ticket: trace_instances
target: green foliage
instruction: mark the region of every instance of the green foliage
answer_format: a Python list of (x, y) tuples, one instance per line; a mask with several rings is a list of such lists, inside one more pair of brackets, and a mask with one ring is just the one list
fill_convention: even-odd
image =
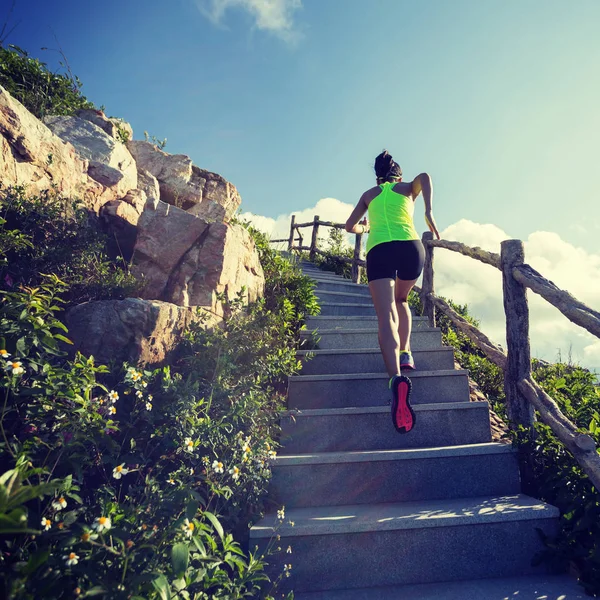
[(144, 135), (145, 141), (150, 142), (155, 145), (158, 149), (163, 150), (166, 146), (167, 142), (167, 138), (165, 138), (161, 140), (155, 136), (153, 135), (149, 135), (147, 131), (144, 131)]
[[(326, 255), (317, 255), (315, 262), (318, 267), (326, 271), (331, 271), (348, 279), (352, 279), (352, 269), (351, 264), (339, 259), (346, 258), (352, 259), (354, 255), (354, 250), (350, 247), (345, 238), (343, 230), (335, 228), (330, 228), (327, 246), (325, 249)], [(365, 269), (363, 269), (360, 283), (367, 283)]]
[(73, 115), (78, 109), (95, 107), (81, 93), (81, 83), (78, 78), (72, 75), (66, 62), (60, 64), (66, 72), (62, 73), (54, 73), (48, 69), (46, 63), (31, 57), (27, 52), (16, 46), (11, 45), (7, 47), (0, 47), (0, 84), (38, 118), (42, 118), (48, 115)]
[[(267, 278), (265, 300), (244, 308), (241, 297), (226, 304), (226, 319), (218, 328), (201, 319), (187, 331), (174, 366), (152, 370), (126, 365), (111, 371), (78, 354), (73, 361), (67, 360), (58, 346), (67, 333), (58, 316), (65, 285), (55, 276), (44, 277), (40, 286), (4, 292), (0, 320), (0, 344), (4, 374), (0, 386), (3, 397), (0, 431), (0, 526), (6, 530), (0, 537), (0, 595), (17, 599), (58, 598), (73, 595), (111, 599), (140, 598), (272, 598), (277, 582), (269, 583), (264, 572), (264, 558), (241, 549), (247, 534), (249, 521), (260, 516), (276, 450), (278, 412), (284, 407), (286, 378), (300, 367), (295, 355), (301, 316), (318, 309), (310, 284), (291, 266), (258, 240)], [(286, 304), (275, 292), (290, 296)]]
[(0, 190), (0, 279), (8, 288), (17, 285), (38, 286), (43, 280), (43, 274), (56, 274), (66, 285), (62, 295), (70, 305), (90, 300), (101, 300), (134, 296), (139, 285), (122, 260), (110, 260), (107, 253), (108, 236), (100, 231), (86, 209), (74, 202), (66, 201), (54, 193), (48, 192), (29, 198), (22, 187)]

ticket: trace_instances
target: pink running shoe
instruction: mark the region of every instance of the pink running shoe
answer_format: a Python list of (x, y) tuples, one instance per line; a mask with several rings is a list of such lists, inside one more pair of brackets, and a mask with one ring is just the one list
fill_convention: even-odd
[(412, 389), (412, 384), (410, 379), (403, 375), (395, 375), (390, 381), (390, 386), (393, 398), (391, 408), (392, 419), (394, 426), (399, 433), (407, 433), (412, 430), (416, 422), (416, 416), (410, 404), (410, 396)]

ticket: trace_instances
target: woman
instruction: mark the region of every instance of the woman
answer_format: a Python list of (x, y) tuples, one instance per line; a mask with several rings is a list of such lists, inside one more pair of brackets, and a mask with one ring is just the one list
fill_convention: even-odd
[[(413, 223), (414, 202), (422, 191), (425, 204), (425, 217), (429, 228), (436, 237), (440, 238), (432, 212), (432, 185), (430, 176), (426, 173), (419, 174), (412, 182), (402, 182), (402, 170), (385, 149), (376, 159), (374, 167), (378, 185), (364, 192), (346, 224), (346, 231), (353, 233), (364, 233), (370, 231), (367, 243), (367, 274), (370, 290), (378, 320), (378, 332), (379, 342), (386, 368), (390, 377), (390, 387), (392, 391), (392, 418), (395, 428), (402, 433), (407, 433), (413, 428), (416, 418), (409, 400), (411, 389), (411, 380), (401, 374), (401, 369), (416, 369), (410, 348), (412, 319), (407, 300), (410, 292), (422, 272), (425, 254), (423, 245)], [(358, 222), (368, 210), (370, 227)]]

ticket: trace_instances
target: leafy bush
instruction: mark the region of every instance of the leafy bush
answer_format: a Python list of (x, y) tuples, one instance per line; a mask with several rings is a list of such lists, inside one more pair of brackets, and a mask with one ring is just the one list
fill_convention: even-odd
[(19, 285), (37, 286), (43, 281), (42, 274), (55, 273), (67, 286), (62, 297), (71, 305), (89, 300), (102, 300), (134, 296), (140, 286), (122, 260), (113, 261), (108, 258), (108, 236), (100, 231), (86, 209), (74, 202), (66, 201), (51, 191), (29, 198), (21, 186), (0, 191), (0, 255), (5, 259), (0, 265), (0, 285), (9, 288)]
[(30, 57), (26, 51), (16, 46), (11, 45), (7, 47), (0, 47), (0, 84), (38, 118), (42, 118), (48, 115), (73, 115), (78, 109), (95, 107), (81, 93), (81, 83), (79, 79), (71, 74), (65, 62), (60, 65), (67, 71), (63, 73), (54, 73), (48, 69), (47, 64), (37, 59)]
[[(0, 417), (0, 491), (0, 583), (4, 596), (18, 599), (78, 597), (131, 598), (271, 598), (275, 588), (264, 576), (264, 559), (242, 549), (250, 520), (259, 517), (270, 475), (269, 460), (275, 458), (278, 412), (284, 405), (286, 378), (300, 367), (295, 356), (299, 318), (317, 308), (310, 281), (258, 241), (268, 279), (265, 299), (245, 309), (240, 298), (229, 304), (223, 327), (210, 327), (201, 320), (188, 329), (175, 365), (151, 371), (128, 365), (109, 370), (78, 354), (73, 362), (65, 359), (58, 346), (67, 332), (57, 316), (66, 285), (55, 276), (43, 277), (40, 286), (4, 292), (0, 316), (0, 344), (4, 375), (0, 383), (5, 402)], [(274, 294), (286, 295), (290, 291), (287, 303)]]

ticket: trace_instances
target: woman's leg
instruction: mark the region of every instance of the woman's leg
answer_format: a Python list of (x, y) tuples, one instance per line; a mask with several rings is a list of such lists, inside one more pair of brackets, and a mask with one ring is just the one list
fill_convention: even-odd
[(400, 350), (410, 352), (410, 338), (412, 326), (412, 315), (408, 303), (408, 295), (415, 284), (417, 280), (407, 281), (396, 278), (395, 287), (395, 305), (399, 320), (398, 329), (400, 346)]
[(400, 347), (398, 314), (394, 294), (394, 280), (389, 278), (374, 280), (368, 283), (378, 320), (378, 334), (380, 346), (386, 368), (390, 377), (400, 373), (399, 355)]

